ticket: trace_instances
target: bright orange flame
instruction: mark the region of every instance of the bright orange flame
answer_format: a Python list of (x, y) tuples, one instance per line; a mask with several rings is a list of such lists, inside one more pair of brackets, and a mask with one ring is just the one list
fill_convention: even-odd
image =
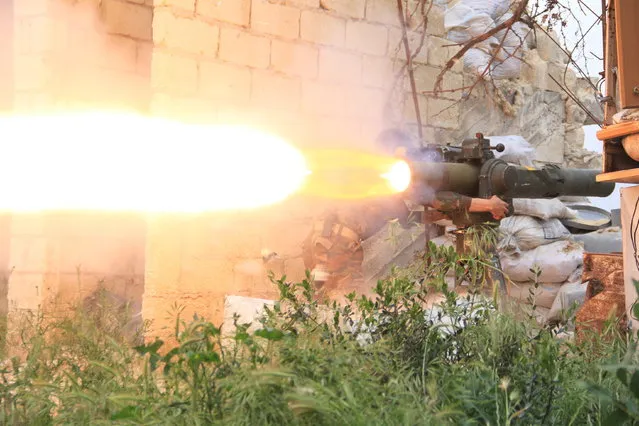
[(402, 192), (406, 190), (409, 186), (411, 182), (412, 174), (411, 170), (408, 164), (404, 161), (400, 160), (393, 164), (388, 173), (381, 175), (387, 180), (389, 184), (394, 190), (398, 192)]
[(306, 152), (306, 158), (312, 174), (308, 177), (303, 188), (304, 193), (321, 197), (343, 199), (359, 199), (389, 195), (406, 190), (410, 182), (410, 167), (403, 161), (399, 161), (395, 158), (357, 151), (331, 149)]
[(142, 211), (147, 212), (199, 212), (260, 207), (282, 201), (299, 189), (308, 173), (304, 158), (300, 152), (277, 137), (244, 127), (210, 126), (188, 124), (130, 114), (108, 113), (60, 113), (40, 116), (0, 116), (3, 147), (3, 163), (0, 167), (0, 210), (20, 211), (68, 210)]

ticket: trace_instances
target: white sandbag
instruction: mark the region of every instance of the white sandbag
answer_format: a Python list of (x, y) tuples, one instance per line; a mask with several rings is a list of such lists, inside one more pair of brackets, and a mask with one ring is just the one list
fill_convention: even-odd
[(574, 219), (578, 217), (576, 212), (565, 205), (564, 203), (557, 199), (513, 199), (513, 203), (514, 213), (518, 215), (524, 215), (536, 217), (545, 220), (553, 218), (566, 219)]
[(486, 73), (486, 69), (491, 60), (492, 54), (490, 51), (482, 49), (476, 48), (471, 48), (464, 54), (463, 61), (463, 66), (465, 71), (477, 75), (488, 77), (488, 73)]
[(507, 12), (510, 6), (511, 2), (508, 0), (460, 0), (459, 3), (462, 3), (473, 10), (477, 14), (486, 14), (494, 18), (497, 18)]
[(576, 306), (579, 307), (585, 302), (586, 295), (587, 283), (582, 283), (580, 279), (575, 282), (568, 282), (562, 285), (547, 315), (547, 320), (552, 321), (557, 321), (566, 320), (567, 313), (575, 313), (570, 311)]
[(459, 33), (459, 37), (465, 36), (460, 42), (466, 42), (476, 37), (484, 34), (495, 26), (493, 19), (489, 16), (484, 14), (461, 18), (461, 17), (456, 18), (454, 22), (445, 23), (448, 31), (454, 31)]
[(540, 246), (530, 251), (524, 251), (517, 254), (500, 254), (500, 260), (502, 269), (508, 279), (517, 282), (526, 282), (534, 279), (534, 275), (530, 270), (537, 267), (542, 271), (537, 281), (547, 283), (562, 283), (566, 281), (576, 269), (583, 264), (583, 255), (584, 251), (583, 247), (579, 244), (569, 240), (564, 240)]
[(223, 334), (228, 335), (234, 332), (234, 314), (239, 315), (238, 324), (252, 323), (250, 330), (258, 329), (260, 325), (258, 321), (264, 312), (264, 306), (273, 307), (276, 301), (271, 300), (229, 295), (225, 297), (223, 328)]
[(500, 253), (511, 254), (531, 250), (543, 245), (570, 238), (571, 234), (559, 219), (555, 219), (543, 220), (528, 216), (511, 216), (501, 220), (500, 225), (498, 229), (500, 238), (497, 248)]
[(545, 308), (550, 308), (553, 304), (560, 289), (561, 285), (552, 283), (540, 283), (536, 289), (533, 284), (527, 283), (513, 283), (509, 283), (508, 292), (508, 296), (513, 300), (519, 303), (524, 303), (529, 304), (531, 295), (535, 305)]
[(533, 161), (536, 156), (536, 150), (524, 137), (517, 135), (508, 135), (504, 136), (491, 136), (487, 137), (493, 146), (494, 146), (500, 143), (504, 145), (505, 149), (501, 152), (494, 151), (495, 157), (509, 163), (516, 164), (529, 167), (533, 167)]

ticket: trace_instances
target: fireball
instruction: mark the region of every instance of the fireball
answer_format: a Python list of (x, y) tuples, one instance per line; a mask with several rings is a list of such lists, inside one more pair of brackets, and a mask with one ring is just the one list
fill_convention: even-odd
[(308, 172), (304, 157), (297, 149), (276, 136), (246, 127), (195, 125), (130, 114), (106, 113), (61, 113), (48, 115), (0, 117), (0, 127), (3, 131), (3, 164), (0, 168), (0, 209), (14, 211), (75, 210), (130, 211), (184, 213), (256, 208), (280, 202), (300, 189)]

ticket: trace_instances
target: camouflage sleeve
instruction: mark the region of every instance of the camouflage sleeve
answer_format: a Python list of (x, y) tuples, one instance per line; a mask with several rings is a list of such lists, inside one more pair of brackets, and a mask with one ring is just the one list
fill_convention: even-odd
[(440, 191), (435, 194), (435, 199), (433, 203), (433, 207), (440, 211), (445, 213), (469, 209), (471, 202), (471, 198), (460, 194), (448, 191)]

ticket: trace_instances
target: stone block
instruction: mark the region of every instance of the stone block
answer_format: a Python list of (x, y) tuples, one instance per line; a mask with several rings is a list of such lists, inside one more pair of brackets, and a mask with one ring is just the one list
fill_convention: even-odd
[(153, 9), (147, 6), (118, 1), (108, 1), (102, 3), (103, 14), (105, 24), (110, 33), (119, 34), (142, 40), (152, 41), (152, 33)]
[(45, 61), (43, 55), (19, 55), (15, 58), (14, 67), (15, 71), (14, 86), (16, 90), (29, 90), (40, 89), (46, 87), (51, 77), (50, 70)]
[(297, 79), (285, 77), (268, 72), (254, 71), (252, 75), (252, 86), (251, 101), (252, 105), (269, 110), (298, 110), (300, 106), (301, 94), (301, 81)]
[(311, 146), (325, 148), (342, 148), (346, 146), (353, 149), (364, 148), (371, 148), (370, 146), (366, 146), (368, 141), (363, 141), (361, 137), (361, 125), (357, 120), (334, 117), (329, 117), (314, 115), (308, 115), (304, 120), (306, 132), (304, 140)]
[(459, 102), (449, 100), (434, 98), (428, 98), (428, 120), (425, 124), (436, 127), (451, 129), (459, 128), (459, 116), (460, 112), (459, 107)]
[[(425, 65), (415, 66), (414, 73), (417, 90), (421, 92), (432, 92), (437, 78), (442, 69)], [(456, 100), (460, 99), (464, 85), (462, 75), (449, 70), (444, 76), (442, 84), (442, 91), (437, 95), (443, 98)], [(407, 90), (410, 90), (410, 86), (407, 81)]]
[(370, 24), (362, 21), (348, 21), (346, 28), (346, 47), (359, 52), (374, 55), (385, 55), (387, 52), (388, 38), (388, 31), (386, 27), (379, 25)]
[[(407, 36), (413, 59), (413, 63), (419, 63), (424, 64), (428, 63), (428, 52), (429, 46), (428, 41), (429, 37), (417, 32), (412, 31), (408, 31)], [(397, 28), (391, 28), (389, 31), (389, 53), (391, 56), (396, 55), (398, 59), (405, 61), (406, 59), (405, 48), (403, 42), (403, 34), (401, 30)]]
[(362, 73), (362, 59), (360, 55), (354, 54), (349, 52), (339, 51), (327, 48), (322, 48), (319, 54), (319, 79), (327, 82), (348, 83), (357, 83), (361, 81)]
[(158, 49), (154, 49), (152, 60), (151, 71), (152, 80), (151, 84), (152, 88), (158, 91), (167, 93), (187, 96), (193, 94), (197, 91), (198, 77), (198, 65), (196, 60), (191, 58), (174, 55)]
[(153, 51), (153, 45), (150, 43), (146, 43), (138, 42), (136, 45), (136, 73), (146, 78), (151, 78), (151, 66)]
[(320, 0), (320, 4), (323, 9), (331, 11), (337, 14), (352, 18), (363, 19), (365, 15), (366, 4), (366, 0), (350, 0), (346, 1), (342, 0)]
[(175, 10), (176, 9), (182, 11), (191, 13), (191, 14), (195, 12), (195, 8), (196, 0), (149, 0), (151, 4), (149, 4), (157, 8), (164, 7), (169, 7)]
[(10, 241), (10, 254), (8, 267), (16, 272), (45, 273), (48, 269), (49, 250), (48, 239), (41, 236), (34, 237), (18, 236), (13, 236)]
[(294, 76), (304, 77), (313, 79), (317, 77), (319, 52), (317, 48), (303, 44), (281, 41), (275, 39), (271, 41), (271, 67), (273, 70)]
[(559, 86), (548, 76), (546, 90), (550, 90), (558, 92), (562, 91), (561, 87), (567, 88), (571, 91), (575, 90), (577, 86), (577, 80), (576, 73), (565, 64), (548, 63), (548, 75), (553, 77), (561, 86)]
[(196, 13), (205, 18), (221, 21), (242, 26), (248, 26), (249, 24), (251, 5), (251, 0), (212, 0), (210, 1), (197, 1), (196, 6)]
[(445, 8), (435, 5), (433, 5), (428, 16), (428, 21), (426, 31), (429, 34), (441, 37), (444, 37), (446, 33), (445, 28), (444, 22)]
[(348, 114), (351, 116), (367, 119), (381, 119), (384, 108), (387, 101), (387, 94), (384, 90), (369, 88), (359, 88), (350, 90), (347, 98), (348, 106)]
[(311, 113), (333, 115), (339, 116), (345, 114), (346, 94), (343, 87), (336, 85), (308, 81), (304, 81), (302, 87), (302, 107), (303, 111)]
[(251, 23), (251, 28), (257, 32), (279, 36), (285, 38), (295, 39), (299, 37), (300, 19), (300, 9), (278, 4), (274, 4), (266, 0), (252, 0)]
[(21, 273), (13, 272), (9, 278), (7, 300), (8, 298), (8, 306), (10, 311), (21, 310), (27, 310), (36, 311), (44, 303), (44, 296), (46, 292), (44, 288), (45, 284), (45, 276), (41, 273)]
[(320, 0), (275, 0), (279, 3), (300, 8), (319, 8), (320, 6)]
[(179, 120), (185, 122), (200, 124), (209, 124), (217, 122), (218, 115), (217, 102), (210, 99), (203, 99), (199, 97), (180, 97), (176, 98), (165, 94), (158, 93), (153, 96), (152, 109), (152, 113)]
[(225, 64), (202, 61), (199, 66), (199, 91), (202, 95), (216, 99), (238, 103), (248, 102), (250, 98), (251, 82), (251, 75), (248, 69), (241, 67)]
[[(409, 96), (410, 97), (406, 97), (404, 105), (404, 118), (407, 123), (417, 124), (417, 115), (415, 110), (415, 106), (413, 98)], [(419, 117), (420, 117), (422, 126), (430, 124), (429, 122), (428, 109), (428, 105), (427, 98), (419, 93), (418, 95)]]
[(434, 36), (428, 38), (427, 48), (428, 60), (429, 65), (437, 67), (442, 67), (456, 54), (459, 49), (459, 46), (452, 46), (454, 43), (446, 39)]
[(270, 60), (270, 39), (253, 35), (242, 31), (230, 28), (221, 29), (220, 39), (219, 58), (225, 61), (256, 68), (268, 68)]
[(334, 17), (322, 12), (310, 10), (305, 10), (301, 12), (300, 29), (300, 35), (301, 39), (314, 43), (342, 47), (345, 45), (346, 28), (346, 21), (342, 19)]
[(367, 86), (381, 88), (388, 88), (392, 85), (394, 76), (393, 69), (393, 60), (389, 58), (385, 57), (369, 56), (367, 55), (363, 57), (362, 76), (362, 85)]
[(369, 21), (398, 26), (400, 25), (398, 12), (396, 2), (392, 0), (368, 0), (366, 7), (366, 19)]
[(202, 56), (215, 57), (218, 49), (219, 33), (219, 28), (216, 26), (201, 20), (184, 18), (175, 16), (169, 8), (156, 8), (154, 12), (153, 27), (153, 41), (156, 46), (161, 47), (180, 52), (186, 52)]
[(26, 16), (28, 17), (16, 18), (14, 30), (15, 32), (15, 44), (16, 53), (20, 55), (24, 55), (41, 54), (53, 47), (54, 22), (49, 16)]

